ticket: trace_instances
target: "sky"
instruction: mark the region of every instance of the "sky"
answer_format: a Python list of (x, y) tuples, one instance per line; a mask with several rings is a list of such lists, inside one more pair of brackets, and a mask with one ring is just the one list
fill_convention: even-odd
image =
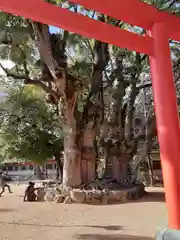
[(50, 33), (55, 33), (59, 32), (59, 28), (53, 26), (50, 26), (49, 30), (50, 28)]
[[(4, 68), (11, 69), (14, 65), (14, 63), (12, 61), (8, 60), (2, 60), (0, 61)], [(2, 69), (1, 67), (0, 70), (0, 75), (6, 76), (4, 75), (6, 75)]]
[[(14, 63), (12, 61), (8, 60), (2, 60), (0, 61), (4, 68), (11, 69), (14, 65)], [(2, 91), (1, 90), (0, 88), (0, 97), (3, 97), (7, 95), (7, 94)], [(6, 76), (6, 75), (2, 69), (1, 67), (0, 70), (0, 75), (2, 76)]]

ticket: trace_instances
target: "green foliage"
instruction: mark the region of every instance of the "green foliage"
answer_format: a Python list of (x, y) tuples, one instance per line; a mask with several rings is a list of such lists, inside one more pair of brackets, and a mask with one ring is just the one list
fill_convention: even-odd
[[(0, 25), (1, 29), (0, 38), (0, 55), (1, 60), (9, 60), (15, 63), (15, 67), (11, 69), (11, 73), (19, 75), (27, 75), (27, 71), (29, 71), (31, 76), (37, 76), (39, 73), (39, 69), (37, 69), (36, 63), (39, 58), (39, 55), (35, 46), (33, 38), (33, 30), (28, 21), (21, 17), (14, 16), (6, 13), (0, 12)], [(32, 70), (33, 67), (33, 72)]]
[(35, 87), (31, 87), (27, 86), (17, 90), (10, 89), (7, 96), (1, 100), (1, 105), (0, 110), (1, 114), (0, 121), (1, 125), (0, 136), (0, 145), (1, 149), (0, 153), (1, 157), (7, 159), (12, 158), (28, 160), (31, 160), (35, 162), (42, 163), (48, 159), (54, 156), (56, 151), (62, 151), (63, 143), (62, 135), (57, 116), (55, 110), (47, 105), (44, 100), (44, 93), (39, 89)]
[[(12, 89), (8, 92), (8, 96), (1, 105), (1, 114), (0, 118), (1, 124), (1, 138), (0, 136), (1, 151), (3, 156), (36, 160), (41, 162), (52, 156), (57, 148), (61, 148), (62, 144), (61, 128), (53, 107), (47, 106), (44, 100), (45, 93), (32, 87), (25, 87), (18, 90)], [(34, 40), (34, 33), (32, 28), (28, 21), (23, 18), (0, 12), (0, 25), (1, 29), (0, 38), (0, 60), (8, 59), (14, 62), (15, 66), (9, 70), (9, 78), (11, 78), (11, 85), (16, 86), (18, 80), (26, 80), (27, 75), (33, 80), (37, 80), (42, 72), (42, 63), (36, 46)], [(104, 102), (104, 108), (109, 108), (114, 92), (113, 84), (115, 80), (122, 81), (126, 89), (134, 82), (138, 85), (147, 81), (141, 76), (146, 73), (149, 77), (149, 69), (148, 58), (142, 54), (140, 54), (109, 45), (110, 59), (104, 72), (103, 83), (105, 87), (104, 91), (108, 100)], [(68, 72), (77, 78), (81, 87), (78, 91), (78, 99), (77, 108), (80, 113), (83, 113), (84, 108), (88, 94), (90, 90), (90, 84), (94, 67), (96, 60), (96, 53), (93, 51), (95, 40), (84, 37), (74, 33), (69, 33), (67, 41), (66, 53), (68, 61)], [(91, 10), (84, 9), (83, 7), (70, 4), (63, 0), (46, 0), (50, 3), (65, 7), (71, 10), (90, 17), (96, 19), (99, 14)], [(143, 0), (147, 3), (156, 5), (159, 9), (167, 9), (172, 12), (178, 14), (179, 10), (179, 6), (172, 0)], [(131, 26), (127, 23), (123, 23), (115, 19), (105, 16), (105, 18), (108, 23), (121, 28), (132, 31), (138, 34), (143, 34), (143, 29)], [(179, 52), (179, 47), (177, 43), (173, 43), (172, 48), (175, 63), (180, 59)], [(64, 31), (61, 30), (57, 35), (58, 40), (62, 40)], [(128, 98), (128, 94), (121, 99)], [(3, 84), (7, 81), (3, 78)], [(122, 67), (118, 68), (121, 63)]]
[(175, 13), (178, 17), (180, 13), (179, 6), (179, 4), (177, 0), (144, 0), (142, 1), (151, 5), (155, 5), (158, 8), (162, 10), (165, 10), (170, 12), (171, 14), (172, 12)]

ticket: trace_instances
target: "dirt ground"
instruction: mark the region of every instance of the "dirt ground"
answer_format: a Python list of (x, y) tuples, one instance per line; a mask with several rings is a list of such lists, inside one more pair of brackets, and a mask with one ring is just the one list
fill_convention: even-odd
[(157, 188), (147, 190), (151, 192), (139, 201), (118, 205), (97, 206), (74, 204), (70, 205), (51, 203), (31, 203), (23, 202), (23, 193), (25, 186), (13, 186), (13, 194), (5, 193), (3, 197), (0, 198), (0, 239), (3, 240), (150, 240), (154, 239), (154, 234), (157, 228), (166, 226), (166, 208), (164, 202), (164, 198), (163, 189)]

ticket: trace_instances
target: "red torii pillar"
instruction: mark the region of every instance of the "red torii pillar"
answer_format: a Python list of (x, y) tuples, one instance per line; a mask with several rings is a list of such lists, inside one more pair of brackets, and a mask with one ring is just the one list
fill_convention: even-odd
[(158, 137), (160, 148), (161, 161), (162, 167), (165, 190), (166, 197), (166, 201), (168, 212), (168, 224), (170, 228), (180, 230), (180, 142), (179, 119), (177, 108), (176, 92), (174, 80), (172, 67), (170, 50), (169, 43), (169, 38), (166, 26), (162, 23), (155, 23), (151, 32), (151, 36), (153, 37), (154, 41), (154, 56), (150, 57), (150, 62), (152, 74), (152, 79), (154, 99), (157, 125)]

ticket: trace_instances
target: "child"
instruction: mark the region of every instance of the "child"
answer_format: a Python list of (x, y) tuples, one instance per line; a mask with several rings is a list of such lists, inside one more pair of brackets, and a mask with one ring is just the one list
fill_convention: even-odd
[(34, 187), (35, 185), (35, 183), (31, 182), (29, 182), (29, 184), (26, 190), (25, 189), (24, 201), (32, 202), (36, 201), (36, 193), (35, 195), (36, 188)]

